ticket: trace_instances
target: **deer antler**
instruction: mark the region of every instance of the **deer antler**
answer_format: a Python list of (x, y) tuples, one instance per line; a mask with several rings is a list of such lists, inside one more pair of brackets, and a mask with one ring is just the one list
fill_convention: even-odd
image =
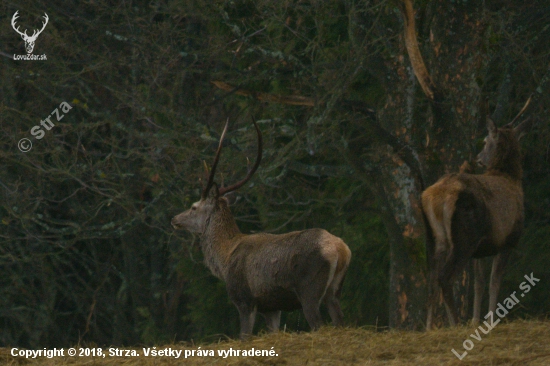
[[(246, 177), (242, 180), (228, 187), (223, 187), (219, 189), (219, 194), (220, 196), (235, 190), (239, 188), (248, 182), (259, 166), (262, 158), (263, 142), (261, 132), (254, 118), (252, 118), (254, 126), (256, 130), (258, 138), (258, 152), (256, 160), (253, 167), (249, 171)], [(224, 129), (220, 138), (219, 144), (206, 186), (203, 191), (201, 196), (203, 199), (206, 198), (214, 182), (214, 178), (215, 172), (219, 159), (222, 148), (224, 138), (227, 131), (229, 120), (227, 120)]]
[(203, 191), (201, 196), (203, 199), (206, 198), (214, 182), (214, 177), (219, 158), (221, 151), (224, 138), (227, 131), (229, 120), (229, 118), (228, 118), (225, 125), (224, 129), (220, 138), (218, 149), (217, 149), (213, 165), (209, 175), (207, 183)]
[(531, 101), (533, 95), (530, 95), (528, 99), (525, 104), (520, 111), (512, 121), (505, 126), (503, 127), (508, 127), (512, 128), (515, 123), (518, 119), (525, 111), (529, 105)]
[(258, 126), (254, 117), (252, 117), (253, 123), (257, 133), (258, 139), (258, 151), (256, 160), (253, 167), (249, 171), (246, 177), (242, 180), (228, 187), (221, 187), (218, 194), (223, 195), (239, 188), (248, 182), (255, 172), (259, 166), (262, 158), (263, 142), (261, 132)]

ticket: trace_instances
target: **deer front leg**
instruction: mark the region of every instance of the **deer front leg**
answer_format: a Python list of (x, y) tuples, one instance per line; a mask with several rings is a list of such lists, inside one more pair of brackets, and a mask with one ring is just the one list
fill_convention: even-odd
[(502, 278), (508, 259), (510, 255), (510, 250), (506, 249), (495, 256), (493, 260), (492, 270), (491, 275), (489, 293), (489, 311), (496, 312), (498, 294), (501, 286)]
[(256, 307), (252, 307), (247, 304), (238, 304), (237, 307), (239, 313), (240, 319), (240, 339), (245, 340), (252, 334), (255, 321), (256, 313), (257, 312)]
[(485, 286), (485, 277), (483, 269), (483, 259), (473, 259), (474, 269), (474, 275), (475, 279), (474, 290), (474, 299), (473, 316), (472, 323), (475, 327), (479, 324), (481, 313), (480, 315), (482, 299)]

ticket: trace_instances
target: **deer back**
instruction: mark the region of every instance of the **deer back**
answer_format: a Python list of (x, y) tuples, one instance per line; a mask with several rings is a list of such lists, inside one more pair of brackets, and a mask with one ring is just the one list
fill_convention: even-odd
[(478, 163), (488, 168), (484, 174), (453, 173), (444, 176), (437, 182), (422, 193), (422, 206), (432, 230), (437, 245), (452, 245), (453, 217), (457, 215), (456, 210), (461, 210), (461, 214), (471, 217), (470, 224), (480, 228), (474, 231), (487, 238), (487, 245), (493, 248), (486, 251), (492, 253), (510, 243), (515, 244), (515, 238), (519, 236), (523, 222), (523, 199), (521, 157), (519, 143), (519, 137), (524, 127), (524, 123), (514, 129), (510, 125), (499, 129), (488, 118), (488, 127), (489, 133), (485, 140), (485, 145), (477, 158)]

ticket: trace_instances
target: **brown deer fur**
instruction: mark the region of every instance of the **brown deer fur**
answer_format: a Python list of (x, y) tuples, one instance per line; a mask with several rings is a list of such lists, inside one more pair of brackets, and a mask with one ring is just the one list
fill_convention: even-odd
[[(177, 229), (182, 228), (201, 235), (200, 245), (204, 255), (206, 265), (214, 275), (225, 282), (230, 300), (234, 303), (240, 313), (241, 339), (252, 333), (257, 311), (265, 317), (269, 331), (277, 331), (279, 327), (281, 310), (288, 311), (302, 308), (311, 329), (318, 329), (323, 323), (319, 308), (321, 301), (325, 302), (334, 325), (343, 325), (343, 316), (338, 299), (343, 281), (351, 258), (351, 253), (347, 245), (339, 238), (322, 229), (313, 229), (292, 232), (280, 235), (261, 233), (248, 235), (241, 233), (229, 208), (228, 200), (222, 196), (229, 189), (219, 188), (212, 180), (224, 137), (224, 129), (209, 181), (200, 201), (194, 203), (190, 209), (172, 218), (172, 226)], [(250, 177), (259, 164), (261, 157), (261, 134), (255, 122), (254, 123), (258, 134), (259, 150), (257, 161), (245, 180), (229, 187), (233, 190), (243, 185)]]
[(464, 269), (469, 259), (474, 257), (475, 286), (473, 323), (479, 323), (482, 294), (485, 283), (480, 258), (495, 255), (491, 272), (489, 310), (495, 312), (498, 294), (506, 262), (511, 248), (515, 247), (520, 237), (524, 221), (523, 204), (522, 173), (519, 137), (526, 124), (525, 122), (514, 129), (510, 124), (498, 129), (489, 118), (487, 124), (489, 133), (485, 140), (485, 146), (477, 158), (478, 163), (486, 167), (485, 174), (468, 174), (469, 168), (463, 165), (460, 173), (446, 174), (422, 193), (422, 206), (426, 224), (427, 236), (427, 258), (430, 272), (427, 329), (432, 327), (433, 308), (438, 302), (439, 286), (442, 291), (450, 324), (457, 325), (458, 315), (454, 302), (453, 289), (453, 278)]

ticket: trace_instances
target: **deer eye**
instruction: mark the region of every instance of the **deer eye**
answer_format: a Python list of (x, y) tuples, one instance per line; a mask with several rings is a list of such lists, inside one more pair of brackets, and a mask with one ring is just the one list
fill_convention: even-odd
[(193, 210), (196, 210), (196, 208), (197, 207), (193, 206), (192, 205), (191, 210), (195, 211)]

